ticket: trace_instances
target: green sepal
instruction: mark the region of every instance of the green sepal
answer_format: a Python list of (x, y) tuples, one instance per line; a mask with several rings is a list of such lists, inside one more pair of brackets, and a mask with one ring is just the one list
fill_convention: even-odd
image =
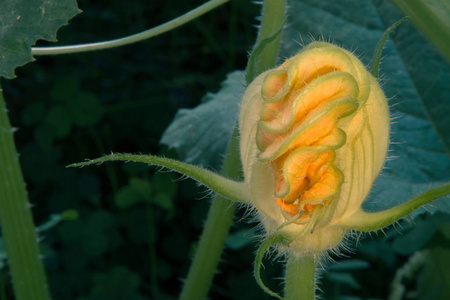
[(449, 183), (442, 186), (435, 188), (429, 190), (401, 204), (386, 210), (372, 213), (364, 211), (361, 209), (349, 217), (344, 219), (340, 223), (344, 228), (364, 231), (372, 231), (381, 229), (396, 222), (400, 219), (408, 215), (421, 206), (431, 202), (442, 197), (448, 196), (450, 193), (450, 183)]
[(384, 46), (391, 32), (407, 19), (408, 19), (408, 16), (406, 16), (401, 19), (389, 27), (385, 32), (380, 40), (377, 45), (370, 64), (370, 71), (372, 75), (376, 78), (378, 78), (379, 68), (379, 64), (381, 57), (381, 53)]
[(283, 244), (287, 246), (291, 241), (286, 235), (279, 233), (274, 233), (265, 239), (260, 245), (257, 251), (255, 256), (254, 267), (254, 276), (257, 283), (265, 292), (275, 298), (282, 299), (282, 297), (276, 293), (270, 290), (264, 283), (261, 278), (260, 270), (262, 265), (263, 267), (262, 261), (266, 252), (268, 251), (270, 247), (276, 244)]
[(127, 154), (113, 153), (115, 154), (108, 155), (84, 162), (76, 163), (66, 166), (69, 167), (81, 167), (96, 164), (101, 164), (108, 161), (140, 162), (167, 168), (174, 171), (182, 174), (195, 180), (204, 185), (218, 194), (233, 201), (250, 204), (250, 194), (244, 182), (240, 182), (228, 179), (212, 171), (197, 166), (172, 159), (150, 155), (134, 154)]
[[(250, 55), (248, 63), (246, 70), (246, 81), (249, 85), (257, 76), (265, 71), (271, 67), (261, 64), (262, 57), (265, 56), (268, 48), (267, 48), (272, 42), (277, 41), (279, 42), (283, 28), (286, 22), (286, 18), (279, 27), (274, 33), (257, 44), (254, 49)], [(272, 56), (276, 58), (276, 55)], [(273, 60), (273, 65), (275, 62)], [(278, 47), (275, 48), (278, 49)]]

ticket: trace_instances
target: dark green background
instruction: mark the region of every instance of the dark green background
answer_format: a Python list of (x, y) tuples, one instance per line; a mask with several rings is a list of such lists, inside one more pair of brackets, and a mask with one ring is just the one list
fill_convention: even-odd
[[(189, 160), (178, 148), (178, 152), (160, 144), (161, 136), (180, 108), (192, 108), (199, 105), (207, 92), (217, 92), (229, 72), (244, 69), (256, 36), (260, 6), (247, 1), (236, 0), (176, 30), (134, 45), (98, 52), (37, 58), (36, 62), (16, 70), (17, 80), (1, 80), (12, 126), (19, 128), (15, 136), (36, 224), (44, 224), (50, 216), (72, 208), (79, 212), (79, 220), (63, 222), (42, 234), (41, 245), (54, 299), (104, 300), (109, 299), (176, 299), (186, 275), (209, 204), (207, 193), (189, 180), (177, 181), (178, 176), (141, 165), (116, 163), (80, 169), (65, 169), (68, 164), (114, 152), (151, 153)], [(400, 119), (393, 126), (392, 140), (396, 142), (391, 148), (400, 158), (393, 160), (378, 181), (367, 205), (377, 209), (403, 201), (433, 184), (450, 179), (448, 157), (428, 122), (420, 100), (431, 98), (449, 102), (443, 89), (449, 67), (409, 23), (397, 30), (387, 46), (381, 72), (384, 88), (393, 105), (391, 112)], [(417, 250), (424, 250), (425, 260), (404, 282), (411, 299), (444, 299), (450, 292), (440, 268), (450, 261), (449, 210), (435, 205), (435, 214), (421, 214), (384, 234), (374, 234), (360, 242), (351, 261), (344, 256), (332, 258), (341, 262), (324, 275), (320, 288), (326, 292), (326, 299), (386, 299), (395, 274)], [(281, 49), (281, 57), (291, 56), (299, 49), (298, 40), (309, 42), (308, 33), (317, 40), (323, 36), (357, 53), (367, 65), (375, 45), (385, 29), (402, 15), (386, 1), (290, 1), (289, 17)], [(78, 6), (84, 11), (58, 32), (59, 44), (75, 44), (107, 40), (132, 34), (163, 23), (203, 3), (203, 1), (80, 1)], [(252, 275), (252, 262), (256, 246), (251, 241), (254, 225), (241, 220), (234, 225), (210, 293), (210, 299), (269, 299), (257, 286)], [(281, 291), (282, 264), (266, 261), (263, 276), (273, 290)], [(434, 63), (443, 75), (433, 81), (436, 97), (431, 94), (419, 74), (438, 74)], [(4, 266), (2, 273), (8, 299), (12, 299), (8, 270)], [(200, 163), (217, 169), (221, 162), (216, 159)], [(355, 234), (347, 245), (355, 251), (354, 241), (360, 237)], [(241, 210), (235, 219), (239, 221), (246, 211)], [(416, 56), (419, 48), (428, 55)]]

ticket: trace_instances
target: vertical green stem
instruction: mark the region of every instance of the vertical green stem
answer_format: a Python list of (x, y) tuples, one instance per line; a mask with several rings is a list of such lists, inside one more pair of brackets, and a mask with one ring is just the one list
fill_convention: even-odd
[[(226, 237), (230, 228), (236, 205), (223, 197), (215, 196), (211, 205), (194, 259), (190, 269), (179, 300), (202, 300), (206, 297), (219, 261)], [(258, 39), (256, 44), (272, 35), (278, 30), (283, 22), (285, 15), (285, 0), (264, 0), (262, 21)], [(237, 128), (235, 128), (225, 159), (221, 174), (233, 179), (238, 179), (242, 177), (242, 174), (239, 149), (239, 133)], [(266, 46), (262, 55), (258, 56), (258, 62), (265, 67), (270, 68), (274, 66), (276, 61), (280, 41), (277, 39)]]
[[(230, 228), (236, 205), (228, 200), (220, 196), (215, 196), (211, 205), (194, 259), (190, 269), (179, 300), (187, 300), (196, 299), (201, 300), (206, 298), (210, 286), (220, 258), (224, 244)], [(239, 157), (239, 151), (238, 130), (236, 129), (233, 134), (221, 173), (226, 176), (233, 179), (239, 179), (242, 175)]]
[(157, 264), (158, 262), (156, 254), (156, 247), (155, 242), (156, 238), (155, 231), (155, 226), (154, 207), (152, 203), (148, 202), (147, 205), (148, 216), (149, 234), (149, 249), (150, 271), (150, 284), (152, 299), (158, 299), (159, 297), (158, 279)]
[(12, 129), (8, 119), (6, 106), (2, 95), (0, 91), (0, 223), (8, 257), (10, 271), (12, 279), (15, 295), (17, 300), (46, 300), (50, 299), (46, 278), (39, 250), (35, 228), (33, 221), (24, 181), (21, 171), (17, 153), (14, 142)]
[(290, 256), (288, 260), (286, 272), (285, 291), (285, 300), (315, 300), (315, 275), (316, 269), (315, 258), (312, 256), (304, 256), (299, 258), (297, 257)]

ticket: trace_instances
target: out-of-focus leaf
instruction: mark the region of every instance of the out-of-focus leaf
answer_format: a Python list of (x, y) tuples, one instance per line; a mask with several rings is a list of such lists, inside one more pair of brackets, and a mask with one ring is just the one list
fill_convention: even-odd
[(236, 122), (236, 116), (240, 98), (244, 91), (245, 86), (244, 72), (237, 71), (232, 73), (228, 74), (227, 78), (222, 84), (221, 90), (215, 94), (207, 94), (206, 97), (208, 101), (192, 109), (183, 109), (179, 110), (174, 120), (164, 133), (162, 138), (161, 143), (175, 149), (183, 161), (211, 167), (217, 170), (220, 167), (224, 153), (230, 140), (233, 128)]
[(114, 197), (114, 201), (117, 207), (121, 209), (125, 209), (130, 207), (136, 204), (141, 202), (143, 200), (140, 196), (134, 189), (129, 186), (126, 186), (121, 188), (115, 193)]
[(348, 271), (362, 269), (366, 269), (370, 267), (370, 263), (364, 260), (356, 259), (353, 259), (349, 260), (343, 260), (336, 262), (338, 263), (333, 264), (327, 268), (327, 270), (332, 271), (340, 271), (340, 272), (344, 271)]
[(72, 121), (71, 116), (66, 107), (61, 105), (57, 105), (51, 107), (47, 112), (45, 118), (45, 123), (49, 125), (53, 128), (53, 132), (55, 137), (60, 138), (64, 137), (68, 135), (71, 129), (72, 125)]
[(119, 208), (124, 209), (128, 208), (134, 205), (145, 201), (149, 201), (152, 197), (152, 190), (150, 182), (147, 181), (138, 177), (131, 177), (129, 180), (129, 185), (123, 187), (116, 193), (114, 197), (115, 203)]
[(35, 41), (41, 39), (51, 41), (56, 41), (56, 33), (57, 29), (66, 24), (68, 20), (78, 13), (77, 2), (74, 0), (59, 0), (55, 1), (41, 0), (30, 1), (26, 0), (1, 0), (0, 5), (0, 77), (14, 78), (14, 69), (33, 60), (31, 53), (31, 46), (34, 45)]
[(361, 287), (360, 285), (355, 278), (351, 273), (347, 273), (339, 272), (340, 273), (335, 272), (331, 272), (326, 274), (325, 278), (330, 281), (335, 282), (335, 283), (346, 284), (350, 286), (355, 289), (360, 289)]
[(434, 247), (427, 251), (425, 267), (419, 285), (419, 290), (418, 288), (419, 295), (418, 299), (423, 300), (446, 299), (450, 299), (450, 248)]
[(126, 267), (120, 266), (114, 267), (114, 269), (107, 273), (97, 273), (93, 275), (94, 287), (93, 286), (92, 296), (97, 297), (105, 297), (105, 299), (118, 300), (125, 299), (144, 300), (145, 298), (139, 295), (137, 289), (141, 281), (138, 275), (130, 271)]
[(26, 106), (22, 112), (21, 117), (23, 124), (27, 126), (34, 125), (41, 121), (45, 114), (45, 104), (41, 102), (36, 102), (38, 103), (33, 103)]
[(65, 102), (69, 102), (73, 100), (74, 96), (80, 93), (79, 83), (77, 77), (66, 77), (62, 78), (56, 79), (55, 83), (51, 89), (50, 94), (51, 99), (55, 101)]
[(155, 196), (151, 198), (152, 203), (170, 212), (170, 215), (172, 215), (174, 207), (173, 208), (173, 203), (172, 199), (168, 194), (163, 192), (160, 192), (155, 195)]
[(131, 177), (129, 180), (129, 184), (131, 188), (143, 198), (149, 198), (152, 192), (151, 184), (148, 180), (142, 179), (138, 177)]
[(50, 125), (46, 124), (42, 124), (35, 129), (34, 134), (34, 138), (38, 146), (43, 150), (49, 150), (52, 146), (53, 141), (55, 136), (54, 137), (53, 127)]
[(85, 92), (79, 94), (76, 98), (68, 102), (68, 107), (72, 115), (73, 120), (76, 125), (89, 127), (95, 125), (101, 118), (103, 114), (103, 108), (97, 96), (90, 93)]
[(449, 217), (448, 214), (437, 213), (432, 216), (425, 218), (427, 219), (416, 218), (415, 223), (411, 230), (400, 235), (394, 239), (393, 244), (393, 249), (398, 253), (405, 255), (410, 255), (422, 248), (433, 236), (440, 226), (442, 224), (449, 221)]
[(172, 198), (176, 196), (178, 189), (178, 183), (176, 179), (178, 175), (175, 175), (171, 172), (160, 172), (155, 174), (154, 174), (151, 181), (152, 187), (154, 187), (155, 192), (163, 192), (167, 194), (168, 196)]
[(225, 242), (227, 247), (233, 250), (239, 250), (252, 243), (255, 233), (253, 229), (244, 229), (237, 231), (228, 235)]

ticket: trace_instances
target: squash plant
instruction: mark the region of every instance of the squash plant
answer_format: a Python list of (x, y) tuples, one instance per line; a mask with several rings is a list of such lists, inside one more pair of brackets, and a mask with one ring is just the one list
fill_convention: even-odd
[[(176, 151), (180, 160), (151, 155), (114, 153), (69, 166), (76, 167), (112, 161), (140, 162), (170, 169), (195, 179), (213, 192), (212, 202), (192, 264), (181, 289), (180, 299), (204, 299), (208, 294), (237, 206), (247, 208), (249, 217), (259, 223), (254, 269), (255, 280), (269, 296), (288, 299), (314, 299), (318, 293), (318, 272), (333, 282), (333, 264), (327, 276), (328, 256), (347, 254), (362, 232), (373, 232), (395, 223), (407, 216), (419, 224), (427, 210), (441, 218), (433, 226), (422, 224), (429, 231), (419, 235), (412, 230), (407, 236), (424, 240), (436, 232), (448, 237), (449, 194), (450, 160), (449, 107), (448, 103), (450, 68), (449, 63), (449, 8), (441, 1), (409, 3), (405, 1), (391, 1), (410, 18), (411, 23), (402, 23), (402, 13), (387, 1), (342, 2), (297, 0), (286, 1), (264, 0), (262, 6), (260, 24), (256, 41), (250, 53), (246, 70), (229, 73), (219, 93), (207, 95), (205, 102), (191, 110), (180, 110), (161, 138), (161, 143)], [(75, 1), (50, 2), (38, 1), (31, 6), (22, 1), (6, 1), (2, 14), (0, 44), (0, 76), (12, 79), (16, 67), (45, 55), (58, 55), (99, 50), (132, 44), (172, 30), (227, 2), (223, 0), (212, 0), (173, 20), (141, 33), (110, 41), (71, 46), (32, 47), (37, 39), (56, 41), (56, 30), (78, 12)], [(22, 173), (4, 100), (2, 95), (0, 146), (0, 218), (3, 238), (16, 299), (51, 299)], [(402, 280), (428, 260), (444, 261), (450, 250), (439, 244), (424, 250), (397, 237), (397, 248), (414, 254), (397, 273), (389, 293), (392, 299), (401, 299), (405, 291)], [(271, 248), (286, 264), (284, 292), (277, 291), (261, 275), (264, 256)], [(79, 102), (87, 104), (84, 108), (68, 103), (67, 108), (85, 113), (87, 118), (73, 120), (76, 126), (94, 126), (102, 109), (93, 95), (81, 94)], [(420, 285), (420, 299), (448, 296), (448, 278), (443, 274), (438, 281)], [(131, 190), (146, 191), (150, 188), (144, 181), (132, 177), (129, 190), (122, 190), (119, 203), (125, 203), (135, 196)], [(63, 122), (64, 108), (52, 112), (57, 137), (67, 135), (72, 125)], [(412, 25), (417, 26), (436, 47), (429, 43)], [(220, 174), (205, 167), (221, 165)], [(353, 277), (340, 281), (356, 287)], [(153, 297), (157, 297), (157, 282), (153, 281)], [(72, 219), (73, 213), (62, 213), (63, 218)], [(433, 201), (432, 206), (419, 207)]]

